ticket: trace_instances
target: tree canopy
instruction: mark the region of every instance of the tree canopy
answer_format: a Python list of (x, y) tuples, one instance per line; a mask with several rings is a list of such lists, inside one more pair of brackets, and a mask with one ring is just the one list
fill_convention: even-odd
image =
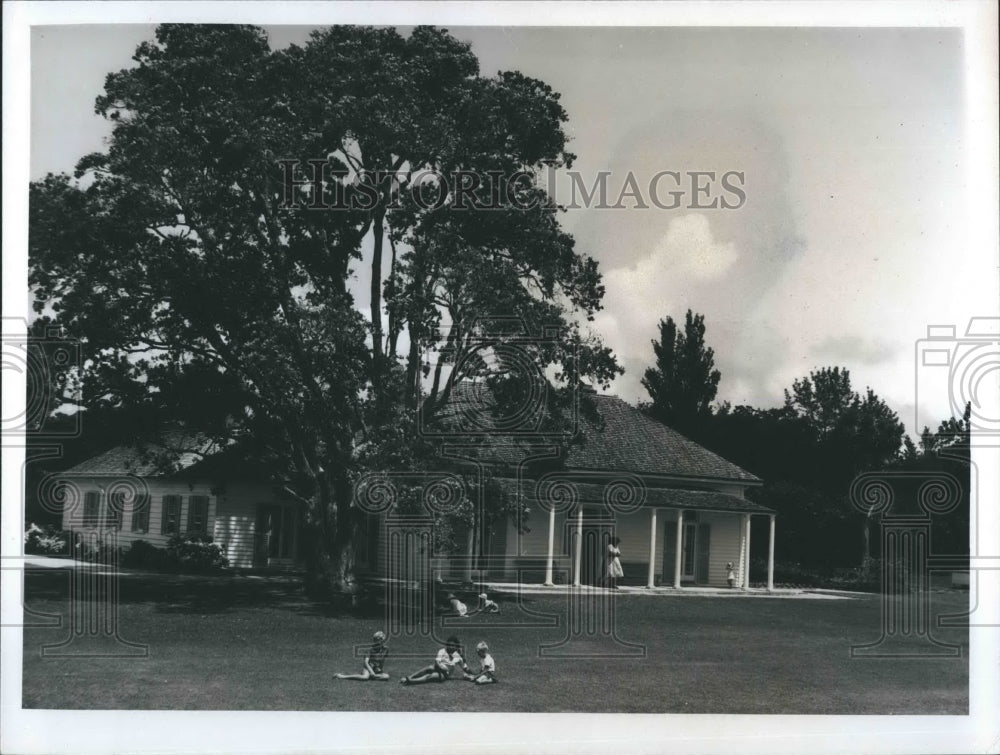
[[(517, 317), (529, 331), (552, 325), (559, 337), (523, 349), (541, 373), (556, 365), (555, 396), (573, 391), (585, 376), (605, 384), (619, 369), (609, 350), (580, 328), (600, 308), (603, 291), (596, 262), (577, 251), (535, 180), (542, 167), (570, 165), (559, 95), (543, 83), (512, 71), (484, 77), (470, 48), (444, 30), (421, 26), (405, 36), (395, 30), (344, 26), (315, 31), (305, 45), (271, 51), (265, 32), (253, 26), (164, 25), (135, 51), (134, 66), (109, 75), (94, 108), (114, 126), (106, 151), (82, 157), (73, 176), (53, 174), (31, 185), (29, 273), (39, 327), (57, 325), (82, 345), (81, 402), (86, 408), (149, 408), (225, 441), (252, 449), (287, 492), (305, 504), (310, 525), (309, 566), (316, 582), (343, 588), (351, 582), (354, 522), (351, 485), (363, 463), (421, 463), (428, 450), (392, 451), (400, 428), (412, 427), (416, 410), (457, 378), (462, 345), (486, 335), (501, 342), (512, 334), (490, 331), (497, 317)], [(520, 180), (487, 213), (457, 209), (452, 191), (435, 207), (415, 202), (413, 190), (422, 172), (439, 177), (457, 170), (518, 172)], [(352, 280), (360, 265), (371, 274), (368, 318), (357, 311)], [(330, 170), (317, 184), (309, 160), (322, 161)]]
[(688, 434), (696, 434), (705, 424), (711, 413), (711, 402), (715, 399), (721, 374), (714, 366), (714, 350), (706, 345), (704, 315), (694, 313), (689, 309), (685, 316), (684, 328), (681, 332), (670, 315), (659, 322), (660, 340), (652, 342), (656, 364), (646, 370), (642, 382), (651, 397), (650, 413), (658, 419)]

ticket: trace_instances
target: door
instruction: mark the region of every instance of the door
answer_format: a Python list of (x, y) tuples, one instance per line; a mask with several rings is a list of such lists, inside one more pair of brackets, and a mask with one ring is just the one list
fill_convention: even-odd
[(696, 553), (694, 573), (694, 580), (696, 584), (708, 584), (709, 580), (710, 529), (709, 523), (699, 523), (697, 530), (696, 543)]
[(675, 564), (676, 554), (676, 545), (677, 521), (667, 521), (664, 526), (663, 547), (663, 555), (661, 577), (661, 585), (673, 586), (674, 581)]
[(259, 566), (292, 561), (294, 552), (296, 530), (293, 508), (277, 504), (259, 504), (257, 508), (255, 548), (255, 564)]
[(684, 581), (694, 581), (695, 577), (695, 566), (697, 554), (697, 536), (698, 524), (693, 522), (685, 522), (682, 540), (681, 576)]
[[(681, 581), (707, 584), (709, 579), (710, 527), (708, 523), (685, 521), (683, 527), (681, 561)], [(674, 579), (677, 525), (677, 521), (668, 521), (664, 523), (663, 546), (663, 558), (661, 584), (672, 585)]]
[(592, 515), (589, 519), (585, 511), (582, 530), (581, 577), (581, 584), (600, 586), (604, 584), (607, 556), (607, 549), (614, 532), (614, 520)]

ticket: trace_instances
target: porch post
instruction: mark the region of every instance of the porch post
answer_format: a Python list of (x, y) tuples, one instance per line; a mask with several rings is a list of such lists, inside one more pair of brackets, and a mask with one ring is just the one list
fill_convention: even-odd
[(676, 544), (673, 587), (678, 590), (681, 586), (682, 553), (684, 518), (683, 509), (679, 509), (677, 515)]
[(547, 586), (553, 586), (554, 550), (555, 507), (553, 503), (549, 510), (548, 544), (545, 580), (544, 584)]
[(474, 526), (470, 526), (467, 533), (466, 544), (466, 552), (467, 560), (465, 565), (463, 577), (466, 582), (472, 582), (473, 578), (474, 534)]
[(744, 514), (745, 545), (744, 562), (743, 587), (749, 590), (750, 584), (750, 547), (751, 525), (750, 514)]
[(652, 589), (655, 585), (655, 564), (656, 542), (657, 516), (657, 509), (653, 506), (650, 510), (650, 530), (649, 553), (648, 574), (647, 587)]
[(574, 566), (574, 586), (581, 586), (582, 549), (583, 523), (583, 511), (582, 506), (578, 506), (577, 515), (576, 538), (576, 544)]
[(769, 538), (768, 561), (768, 567), (767, 588), (770, 593), (774, 588), (774, 555), (775, 533), (775, 515), (771, 513), (770, 517)]

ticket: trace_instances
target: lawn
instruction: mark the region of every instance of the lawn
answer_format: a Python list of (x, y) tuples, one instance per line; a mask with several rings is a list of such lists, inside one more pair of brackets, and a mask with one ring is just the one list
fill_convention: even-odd
[[(876, 641), (881, 633), (881, 602), (876, 594), (843, 599), (618, 595), (614, 611), (618, 638), (634, 647), (598, 636), (567, 640), (567, 593), (522, 596), (494, 594), (504, 608), (502, 614), (450, 620), (440, 636), (455, 632), (470, 649), (480, 638), (489, 641), (502, 683), (479, 687), (459, 681), (405, 688), (396, 681), (431, 661), (438, 646), (429, 637), (392, 638), (386, 670), (394, 677), (390, 682), (335, 681), (333, 673), (361, 669), (353, 650), (384, 624), (378, 612), (365, 616), (339, 615), (302, 597), (294, 578), (122, 576), (118, 627), (121, 638), (148, 646), (148, 657), (41, 657), (40, 646), (62, 642), (68, 635), (68, 571), (28, 570), (25, 588), (30, 623), (40, 623), (44, 614), (63, 616), (62, 627), (27, 627), (24, 633), (23, 702), (24, 708), (103, 709), (435, 711), (552, 711), (678, 713), (884, 714), (966, 714), (968, 710), (967, 629), (936, 628), (932, 633), (937, 640), (963, 645), (961, 658), (851, 659), (850, 645)], [(967, 593), (942, 590), (930, 593), (932, 616), (966, 610)], [(112, 656), (122, 652), (112, 641), (100, 645)], [(539, 646), (554, 646), (539, 658)]]

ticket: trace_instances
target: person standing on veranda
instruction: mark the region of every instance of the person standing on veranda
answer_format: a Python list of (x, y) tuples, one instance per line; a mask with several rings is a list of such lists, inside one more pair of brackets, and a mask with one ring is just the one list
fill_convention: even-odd
[(617, 581), (624, 576), (620, 560), (621, 551), (619, 547), (621, 538), (613, 537), (607, 547), (607, 561), (606, 584), (612, 589), (618, 589)]

